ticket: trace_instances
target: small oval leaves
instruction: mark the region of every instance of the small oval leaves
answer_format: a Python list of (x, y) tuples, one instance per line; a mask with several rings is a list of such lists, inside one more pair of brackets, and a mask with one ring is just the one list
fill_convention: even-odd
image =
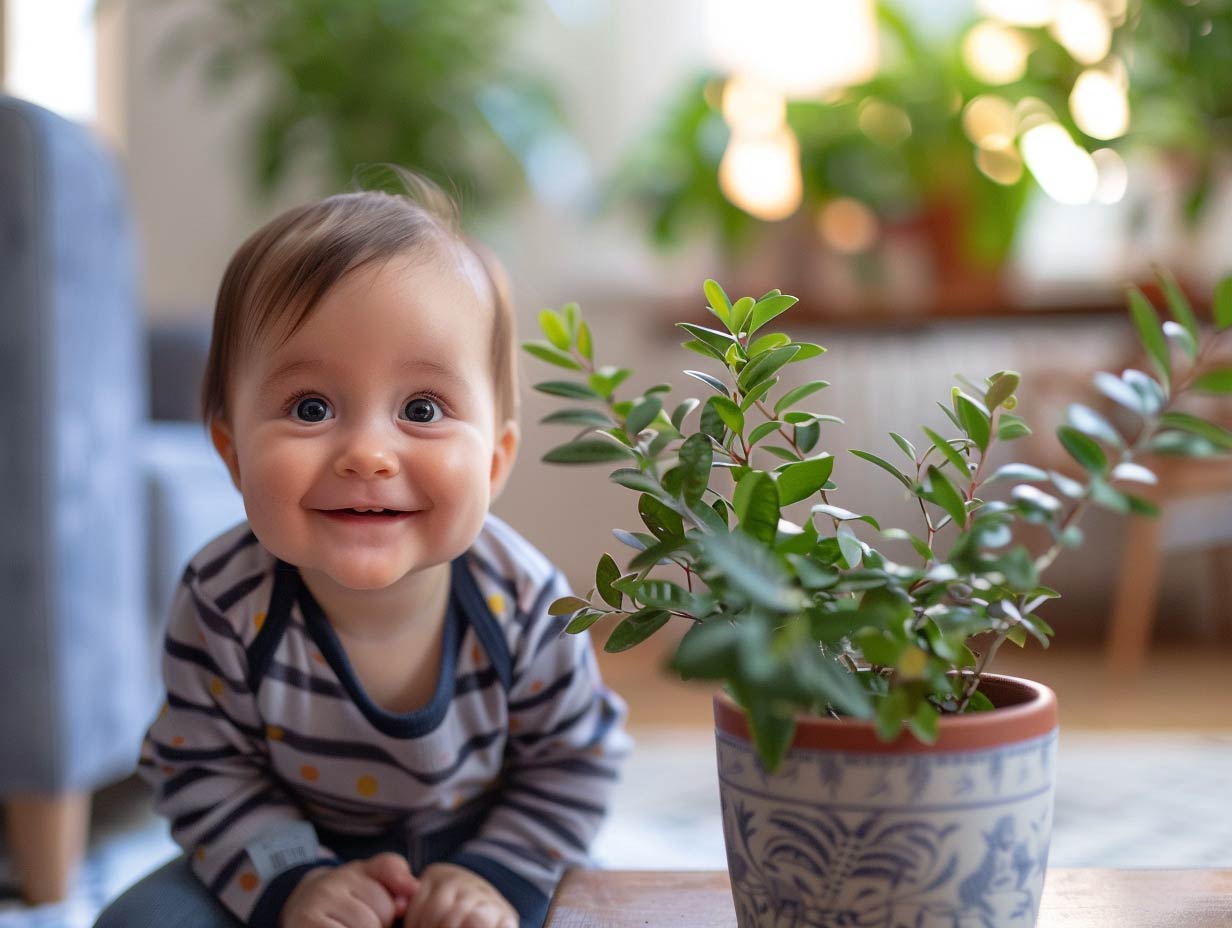
[(612, 583), (620, 577), (620, 571), (616, 563), (610, 554), (604, 553), (599, 562), (596, 569), (596, 590), (604, 601), (613, 608), (618, 609), (622, 608), (622, 594), (612, 586)]
[(818, 380), (810, 382), (794, 388), (785, 393), (775, 404), (774, 409), (775, 415), (779, 416), (785, 409), (789, 409), (804, 398), (829, 386), (829, 381)]
[(564, 320), (556, 313), (549, 309), (542, 309), (538, 316), (539, 325), (550, 343), (555, 347), (563, 351), (567, 351), (571, 343), (571, 339)]
[(933, 502), (949, 515), (955, 524), (960, 527), (964, 526), (966, 515), (966, 510), (962, 495), (958, 491), (939, 469), (930, 465), (927, 472), (927, 481), (926, 488)]
[(601, 394), (587, 385), (569, 381), (550, 381), (535, 384), (533, 389), (546, 394), (574, 399), (599, 400), (603, 398)]
[(1106, 442), (1115, 447), (1124, 447), (1124, 441), (1118, 432), (1103, 416), (1086, 406), (1075, 403), (1066, 408), (1066, 419), (1070, 425), (1087, 435)]
[(1129, 290), (1129, 306), (1132, 319), (1140, 340), (1162, 378), (1166, 381), (1170, 376), (1170, 362), (1167, 342), (1154, 307), (1141, 291), (1135, 287)]
[(1063, 425), (1057, 428), (1057, 436), (1066, 451), (1088, 472), (1099, 475), (1107, 472), (1108, 462), (1105, 452), (1095, 441), (1072, 426)]
[(681, 489), (684, 500), (691, 505), (698, 503), (708, 486), (713, 458), (713, 453), (710, 438), (704, 434), (696, 433), (685, 440), (679, 450), (681, 478)]
[(556, 599), (549, 607), (548, 614), (552, 616), (561, 616), (570, 615), (589, 606), (589, 602), (574, 596), (568, 596)]
[(645, 609), (628, 616), (613, 629), (604, 646), (605, 652), (614, 653), (626, 650), (646, 640), (671, 619), (670, 613), (656, 609)]
[(990, 411), (995, 409), (1012, 396), (1020, 383), (1020, 377), (1018, 373), (1011, 371), (1003, 371), (996, 375), (986, 391), (984, 398), (985, 404)]
[(636, 436), (652, 422), (658, 415), (662, 408), (662, 401), (656, 397), (649, 397), (637, 404), (627, 417), (625, 424), (625, 430), (631, 436)]
[(596, 439), (584, 439), (566, 444), (553, 449), (543, 456), (542, 460), (547, 463), (566, 464), (582, 464), (608, 462), (624, 460), (635, 456), (632, 450), (606, 439), (594, 438)]
[(685, 370), (684, 373), (708, 385), (718, 393), (724, 396), (730, 396), (730, 391), (726, 384), (714, 377), (703, 372), (691, 370)]
[(1232, 326), (1232, 276), (1226, 276), (1216, 285), (1212, 303), (1212, 312), (1217, 330), (1221, 331)]
[(1232, 367), (1223, 367), (1207, 371), (1197, 378), (1192, 385), (1192, 389), (1197, 392), (1216, 394), (1225, 394), (1232, 393)]
[(703, 285), (703, 291), (710, 307), (717, 317), (726, 324), (730, 326), (731, 312), (731, 303), (723, 288), (714, 279), (707, 279)]
[(780, 294), (769, 296), (757, 302), (752, 310), (748, 331), (751, 335), (768, 322), (793, 306), (799, 300), (793, 296)]
[(964, 393), (958, 392), (954, 396), (955, 410), (963, 430), (982, 452), (987, 450), (991, 439), (991, 422), (989, 413), (980, 403)]
[(834, 456), (827, 455), (784, 466), (779, 473), (777, 485), (780, 504), (785, 506), (803, 500), (820, 490), (830, 478), (834, 465)]

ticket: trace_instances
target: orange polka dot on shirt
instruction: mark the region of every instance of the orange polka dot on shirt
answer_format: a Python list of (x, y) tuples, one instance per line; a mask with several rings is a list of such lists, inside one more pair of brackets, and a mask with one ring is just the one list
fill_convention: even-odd
[(284, 739), (284, 731), (281, 727), (273, 725), (266, 726), (267, 739), (277, 741)]
[(376, 795), (379, 787), (378, 782), (374, 776), (366, 775), (359, 778), (356, 785), (357, 792), (362, 796), (369, 797)]
[(245, 872), (239, 878), (239, 887), (246, 892), (250, 892), (256, 889), (259, 884), (259, 880), (255, 873)]
[(319, 779), (319, 771), (315, 766), (309, 765), (303, 765), (300, 770), (300, 773), (303, 779), (312, 782)]
[(218, 697), (222, 695), (224, 690), (224, 685), (222, 679), (216, 676), (212, 678), (209, 685), (210, 691), (213, 696)]
[(265, 623), (267, 614), (264, 612), (257, 612), (253, 620), (254, 629), (259, 632)]
[(504, 596), (500, 593), (493, 593), (488, 597), (487, 602), (489, 608), (494, 615), (499, 616), (505, 612), (506, 605)]

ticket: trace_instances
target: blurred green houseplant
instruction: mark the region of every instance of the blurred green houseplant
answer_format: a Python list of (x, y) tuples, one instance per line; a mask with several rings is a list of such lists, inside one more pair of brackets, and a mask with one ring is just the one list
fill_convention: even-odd
[[(410, 168), (463, 195), (471, 206), (488, 207), (518, 188), (524, 178), (523, 164), (537, 141), (563, 128), (548, 84), (514, 67), (508, 50), (524, 4), (516, 0), (247, 0), (216, 0), (196, 6), (161, 50), (167, 64), (197, 63), (213, 86), (226, 89), (242, 79), (256, 79), (263, 90), (248, 134), (253, 178), (266, 193), (282, 183), (298, 161), (324, 168), (323, 185), (329, 189), (347, 189), (358, 166), (386, 162)], [(184, 0), (152, 0), (163, 5), (183, 5)]]
[[(1072, 143), (1089, 153), (1106, 148), (1123, 153), (1143, 149), (1178, 156), (1190, 164), (1184, 179), (1192, 215), (1209, 189), (1212, 166), (1232, 140), (1232, 83), (1226, 79), (1226, 64), (1232, 54), (1232, 5), (1223, 0), (1106, 0), (1110, 41), (1100, 61), (1080, 60), (1050, 26), (1024, 26), (978, 19), (945, 42), (927, 37), (889, 1), (878, 2), (882, 62), (875, 77), (818, 99), (787, 101), (786, 123), (798, 142), (803, 213), (812, 218), (827, 204), (844, 197), (863, 205), (884, 228), (913, 227), (933, 237), (933, 260), (953, 265), (942, 270), (998, 265), (1007, 257), (1035, 180), (1023, 149), (1023, 135), (1044, 120), (1062, 126)], [(611, 184), (610, 200), (637, 204), (653, 242), (665, 247), (709, 229), (730, 252), (742, 250), (765, 224), (729, 201), (719, 184), (720, 164), (733, 133), (722, 114), (721, 97), (733, 74), (705, 73), (689, 80), (652, 129), (632, 150)], [(1080, 75), (1101, 69), (1125, 84), (1131, 118), (1128, 127), (1112, 136), (1087, 134), (1092, 125), (1075, 119), (1073, 96)], [(972, 64), (968, 38), (978, 24), (992, 25), (1024, 51), (1020, 73), (993, 78)], [(1014, 119), (1007, 132), (973, 125), (971, 106), (981, 98), (1003, 105)]]
[[(1155, 513), (1155, 507), (1132, 488), (1156, 479), (1137, 459), (1145, 452), (1202, 456), (1232, 452), (1232, 432), (1179, 408), (1187, 392), (1232, 394), (1232, 368), (1210, 364), (1217, 334), (1204, 338), (1186, 298), (1170, 277), (1161, 278), (1172, 318), (1162, 323), (1142, 292), (1130, 291), (1130, 313), (1154, 370), (1096, 374), (1095, 387), (1133, 419), (1127, 434), (1089, 407), (1072, 405), (1056, 435), (1083, 478), (1016, 463), (992, 463), (997, 447), (1031, 432), (1014, 412), (1019, 375), (1002, 370), (979, 384), (962, 381), (943, 405), (949, 435), (923, 427), (923, 445), (892, 432), (905, 464), (857, 450), (850, 453), (879, 468), (919, 505), (920, 526), (908, 532), (837, 504), (838, 458), (818, 446), (837, 418), (799, 406), (829, 385), (820, 379), (778, 392), (779, 374), (786, 365), (816, 360), (824, 350), (767, 327), (797, 300), (776, 291), (731, 302), (717, 282), (706, 281), (705, 295), (720, 329), (677, 323), (689, 337), (683, 346), (709, 360), (718, 372), (684, 371), (711, 391), (706, 401), (686, 398), (669, 411), (665, 383), (626, 399), (616, 395), (631, 370), (597, 363), (592, 331), (575, 304), (539, 316), (547, 340), (525, 344), (527, 352), (576, 376), (537, 384), (540, 391), (575, 403), (542, 420), (581, 430), (573, 439), (544, 456), (549, 463), (618, 463), (610, 479), (636, 493), (644, 530), (614, 532), (634, 553), (623, 567), (608, 553), (599, 560), (593, 589), (583, 598), (561, 598), (551, 608), (557, 615), (574, 614), (567, 630), (577, 632), (608, 616), (619, 619), (606, 641), (607, 651), (622, 651), (644, 641), (674, 618), (688, 624), (671, 664), (685, 677), (721, 681), (748, 714), (753, 737), (766, 768), (774, 770), (790, 743), (798, 713), (874, 719), (880, 737), (891, 740), (905, 728), (922, 741), (934, 740), (941, 715), (992, 708), (979, 689), (981, 676), (1005, 640), (1021, 646), (1031, 637), (1046, 646), (1052, 631), (1037, 610), (1057, 593), (1042, 584), (1041, 575), (1063, 549), (1082, 543), (1077, 521), (1091, 505), (1126, 513)], [(1222, 334), (1232, 327), (1231, 277), (1215, 293), (1215, 326)], [(1048, 548), (1033, 553), (1015, 534), (1024, 523), (1041, 526), (1052, 535)]]

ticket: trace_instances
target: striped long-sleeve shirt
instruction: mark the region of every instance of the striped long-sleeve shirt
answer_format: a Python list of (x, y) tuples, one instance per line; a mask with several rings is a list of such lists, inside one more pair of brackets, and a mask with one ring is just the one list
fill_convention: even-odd
[(427, 705), (405, 715), (386, 712), (366, 695), (327, 619), (294, 569), (265, 550), (245, 523), (214, 540), (189, 562), (172, 606), (162, 661), (168, 701), (147, 734), (141, 760), (141, 774), (157, 788), (157, 809), (170, 820), (174, 839), (190, 854), (195, 873), (238, 918), (250, 925), (275, 925), (285, 900), (308, 870), (384, 850), (401, 851), (415, 869), (437, 859), (468, 867), (493, 883), (520, 911), (524, 925), (538, 924), (564, 866), (583, 864), (627, 748), (622, 701), (602, 686), (588, 636), (562, 634), (564, 619), (547, 615), (552, 600), (569, 593), (565, 579), (535, 548), (502, 521), (490, 515), (470, 551), (454, 560), (438, 687)]

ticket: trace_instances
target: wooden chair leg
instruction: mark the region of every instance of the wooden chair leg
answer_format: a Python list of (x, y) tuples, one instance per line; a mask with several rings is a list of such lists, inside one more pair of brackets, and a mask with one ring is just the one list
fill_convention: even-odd
[(1162, 555), (1161, 545), (1165, 513), (1158, 518), (1133, 517), (1128, 521), (1115, 600), (1110, 623), (1107, 646), (1107, 667), (1111, 673), (1119, 675), (1133, 674), (1141, 668), (1149, 644), (1155, 612)]
[(46, 796), (28, 795), (6, 798), (5, 805), (8, 841), (14, 860), (18, 883), (24, 901), (31, 905), (45, 904), (61, 901), (67, 897), (77, 868), (84, 854), (89, 826), (90, 794), (74, 792)]

